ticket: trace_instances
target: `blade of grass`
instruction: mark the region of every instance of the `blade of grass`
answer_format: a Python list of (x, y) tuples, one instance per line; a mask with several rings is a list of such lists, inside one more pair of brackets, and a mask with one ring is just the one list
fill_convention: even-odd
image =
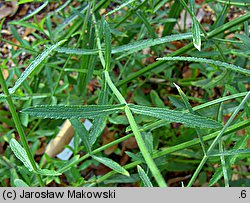
[(10, 94), (16, 93), (15, 92), (21, 85), (26, 79), (35, 69), (39, 65), (48, 57), (50, 53), (60, 45), (66, 41), (67, 40), (63, 40), (51, 46), (43, 52), (33, 61), (31, 63), (25, 70), (18, 79), (15, 83), (13, 87), (9, 89)]
[[(221, 155), (220, 157), (222, 169), (223, 170), (224, 180), (225, 187), (229, 187), (229, 181), (228, 174), (227, 170), (226, 163), (224, 155)], [(223, 122), (223, 103), (221, 103), (218, 110), (218, 120), (217, 118), (218, 122), (224, 123)], [(223, 142), (222, 137), (219, 141), (219, 152), (222, 153), (223, 153), (224, 149), (223, 146)]]
[(92, 155), (92, 158), (101, 163), (117, 172), (126, 176), (130, 176), (129, 172), (117, 163), (110, 159), (109, 158), (101, 157), (96, 156)]
[(125, 105), (126, 104), (120, 104), (116, 105), (93, 105), (79, 106), (75, 105), (69, 106), (62, 106), (56, 105), (58, 106), (48, 105), (44, 105), (36, 106), (24, 109), (20, 112), (30, 114), (28, 115), (44, 118), (67, 119), (68, 118), (95, 118), (102, 115), (107, 115), (124, 109)]
[(141, 179), (143, 183), (146, 187), (153, 187), (153, 186), (149, 178), (145, 172), (140, 166), (139, 164), (137, 167), (137, 170)]
[(210, 119), (196, 115), (191, 114), (180, 111), (172, 110), (165, 108), (152, 107), (129, 104), (129, 108), (134, 112), (140, 114), (154, 117), (172, 122), (182, 123), (187, 126), (191, 127), (210, 128), (220, 128), (221, 124), (211, 119)]
[[(186, 107), (190, 113), (195, 114), (195, 112), (192, 108), (192, 107), (189, 102), (188, 99), (180, 87), (174, 83), (174, 84), (178, 91)], [(195, 129), (199, 139), (200, 139), (201, 146), (203, 151), (204, 155), (206, 155), (206, 151), (204, 141), (203, 142), (203, 137), (201, 135), (200, 129), (197, 127), (195, 127)]]
[(125, 2), (119, 6), (115, 8), (111, 11), (106, 14), (106, 16), (110, 15), (116, 12), (130, 4), (134, 2), (136, 0), (127, 0), (129, 1)]
[(167, 60), (174, 61), (183, 61), (196, 62), (212, 64), (216, 66), (222, 67), (226, 69), (241, 73), (242, 74), (246, 75), (250, 75), (250, 70), (242, 68), (242, 67), (227, 63), (204, 58), (190, 57), (164, 57), (162, 58), (157, 58), (157, 60), (164, 60), (169, 61)]
[(27, 20), (38, 13), (42, 10), (48, 5), (49, 1), (45, 1), (42, 5), (26, 16), (25, 17), (20, 19), (20, 21), (24, 21)]
[(86, 128), (85, 127), (78, 119), (74, 118), (72, 119), (70, 119), (70, 121), (75, 130), (83, 142), (85, 147), (86, 147), (88, 153), (91, 153), (91, 147), (89, 138), (89, 134)]

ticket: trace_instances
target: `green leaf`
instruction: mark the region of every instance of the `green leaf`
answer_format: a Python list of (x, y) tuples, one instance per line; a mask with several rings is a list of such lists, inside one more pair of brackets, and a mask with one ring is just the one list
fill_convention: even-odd
[(64, 47), (59, 47), (55, 49), (57, 50), (56, 51), (60, 53), (68, 54), (79, 55), (93, 55), (98, 53), (98, 50), (96, 49), (80, 49), (76, 48)]
[(70, 119), (70, 121), (75, 130), (83, 142), (88, 152), (91, 152), (91, 147), (89, 138), (89, 134), (87, 130), (83, 124), (76, 118), (72, 118), (74, 119)]
[(99, 116), (111, 114), (123, 109), (125, 105), (123, 104), (119, 104), (117, 105), (96, 105), (76, 106), (56, 106), (46, 105), (36, 106), (25, 109), (21, 111), (30, 115), (33, 116), (44, 118), (66, 119), (69, 118), (95, 118)]
[(234, 64), (229, 64), (224, 62), (218, 61), (213, 60), (204, 58), (190, 57), (165, 57), (161, 58), (157, 58), (157, 60), (175, 61), (185, 61), (196, 62), (212, 64), (216, 66), (223, 67), (226, 69), (232, 70), (233, 71), (238, 72), (245, 75), (250, 75), (250, 70), (245, 69), (239, 66), (233, 65)]
[(31, 187), (29, 185), (22, 180), (20, 179), (15, 179), (14, 182), (15, 186), (18, 187)]
[[(97, 117), (94, 119), (92, 127), (89, 134), (91, 147), (93, 146), (93, 145), (96, 141), (99, 136), (100, 136), (106, 125), (106, 116), (104, 115)], [(108, 86), (106, 82), (105, 78), (103, 75), (102, 84), (102, 88), (99, 97), (98, 101), (98, 105), (107, 105), (108, 103)]]
[(101, 157), (96, 156), (92, 155), (92, 158), (101, 163), (117, 172), (127, 176), (130, 176), (129, 172), (117, 163), (110, 159), (109, 158)]
[(24, 165), (29, 171), (33, 171), (33, 168), (30, 162), (27, 154), (23, 147), (13, 138), (10, 141), (10, 145), (11, 149), (15, 155)]
[(21, 85), (26, 79), (35, 69), (39, 65), (49, 56), (49, 54), (61, 44), (67, 40), (63, 40), (51, 46), (42, 53), (33, 61), (31, 63), (25, 70), (18, 79), (15, 83), (13, 87), (9, 89), (11, 95), (12, 94), (21, 86)]
[(237, 149), (235, 150), (225, 151), (221, 153), (208, 154), (208, 156), (230, 156), (235, 155), (248, 154), (250, 153), (250, 149)]
[(24, 21), (30, 18), (38, 13), (44, 8), (48, 5), (49, 1), (46, 1), (46, 2), (32, 12), (23, 18), (20, 19), (20, 21)]
[(111, 35), (109, 26), (106, 20), (104, 18), (104, 33), (105, 49), (105, 70), (109, 71), (108, 70), (110, 69), (111, 57)]
[(141, 165), (137, 165), (137, 169), (139, 174), (139, 176), (141, 179), (143, 183), (146, 187), (153, 187), (153, 186), (149, 178), (145, 172), (140, 166)]
[(36, 171), (35, 172), (35, 173), (46, 176), (57, 176), (61, 175), (61, 173), (53, 170), (44, 169), (40, 169), (40, 168)]
[(199, 26), (199, 22), (197, 20), (195, 16), (195, 1), (193, 0), (189, 0), (190, 6), (190, 10), (193, 14), (192, 17), (192, 23), (193, 21), (192, 27), (193, 39), (193, 43), (196, 49), (197, 48), (200, 52), (201, 50), (201, 35)]
[(151, 90), (150, 93), (150, 97), (151, 99), (153, 104), (158, 107), (165, 107), (165, 105), (163, 101), (161, 99), (158, 94), (155, 90)]
[(140, 50), (145, 49), (145, 48), (161, 44), (173, 41), (192, 38), (192, 33), (187, 33), (183, 34), (180, 34), (172, 35), (156, 39), (152, 39), (142, 40), (134, 42), (124, 45), (112, 48), (112, 53), (114, 54), (124, 52), (128, 52), (128, 54), (133, 53)]
[(118, 11), (129, 4), (130, 4), (136, 0), (128, 0), (128, 1), (122, 4), (118, 7), (115, 8), (111, 11), (106, 14), (106, 16), (110, 15)]
[(171, 110), (164, 108), (150, 107), (137, 105), (129, 104), (129, 108), (134, 112), (140, 114), (148, 116), (150, 116), (169, 121), (170, 122), (175, 122), (184, 124), (190, 127), (209, 128), (218, 128), (222, 127), (221, 124), (211, 119), (196, 115), (180, 111), (172, 110)]

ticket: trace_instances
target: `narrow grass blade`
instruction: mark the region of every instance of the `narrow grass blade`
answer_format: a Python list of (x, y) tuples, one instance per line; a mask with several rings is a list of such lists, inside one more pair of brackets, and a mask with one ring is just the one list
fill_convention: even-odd
[(110, 159), (109, 158), (101, 157), (96, 156), (92, 155), (92, 158), (101, 163), (117, 172), (126, 176), (130, 176), (129, 172), (117, 163)]
[(211, 119), (196, 115), (179, 111), (173, 110), (171, 110), (164, 108), (150, 107), (137, 105), (129, 104), (129, 108), (134, 112), (140, 114), (148, 116), (150, 116), (169, 121), (170, 122), (174, 122), (181, 123), (190, 127), (209, 128), (218, 128), (222, 127), (222, 125), (215, 121)]
[(22, 180), (20, 179), (15, 179), (14, 182), (15, 186), (18, 187), (31, 187), (29, 185)]
[(118, 11), (128, 5), (135, 1), (136, 0), (130, 0), (126, 2), (115, 8), (111, 11), (106, 14), (106, 16), (110, 15)]
[(137, 168), (139, 175), (143, 183), (146, 187), (153, 187), (153, 186), (149, 178), (143, 169), (138, 165)]
[(199, 23), (196, 18), (195, 13), (195, 1), (193, 0), (189, 0), (190, 6), (190, 11), (192, 14), (191, 13), (192, 21), (192, 27), (193, 39), (193, 43), (196, 49), (197, 48), (200, 52), (201, 50), (201, 35), (199, 25)]
[(29, 171), (33, 171), (33, 168), (31, 163), (30, 162), (27, 154), (23, 147), (14, 139), (12, 138), (10, 141), (10, 145), (11, 149), (15, 155), (24, 165)]
[(57, 176), (61, 175), (61, 173), (53, 170), (43, 169), (38, 168), (37, 172), (36, 170), (35, 173), (46, 176)]
[(120, 104), (118, 105), (98, 105), (78, 106), (55, 106), (45, 105), (32, 107), (22, 110), (23, 113), (26, 113), (32, 116), (34, 116), (44, 118), (64, 119), (71, 118), (95, 118), (99, 116), (106, 115), (117, 112), (118, 111), (124, 109), (125, 104)]
[(80, 49), (76, 48), (64, 47), (58, 47), (57, 49), (56, 47), (56, 51), (60, 53), (68, 54), (77, 55), (94, 55), (98, 54), (98, 50), (96, 49)]
[(44, 8), (48, 5), (49, 1), (46, 1), (46, 2), (32, 12), (23, 18), (20, 19), (20, 21), (24, 21), (27, 20), (38, 13)]
[[(78, 18), (78, 14), (76, 13), (74, 13), (66, 19), (61, 23), (60, 24), (60, 25), (55, 28), (53, 32), (55, 34), (53, 34), (55, 38), (59, 37), (61, 36), (57, 33), (59, 33), (68, 25), (73, 21)], [(88, 6), (84, 6), (80, 8), (79, 11), (81, 13), (87, 12), (86, 11), (88, 8)]]
[(87, 130), (83, 124), (77, 119), (75, 118), (71, 119), (70, 120), (70, 121), (75, 130), (83, 142), (88, 152), (91, 152), (91, 147), (89, 138), (89, 134)]
[(11, 95), (12, 94), (15, 93), (15, 92), (21, 85), (26, 79), (35, 69), (39, 65), (48, 57), (50, 53), (54, 50), (60, 45), (67, 40), (63, 40), (51, 46), (42, 53), (33, 61), (31, 63), (21, 75), (15, 83), (13, 87), (9, 90)]
[[(187, 97), (179, 86), (174, 83), (174, 84), (178, 91), (186, 107), (190, 113), (195, 115), (195, 111), (192, 108), (192, 107), (189, 102)], [(204, 154), (205, 155), (206, 155), (206, 151), (205, 146), (203, 139), (203, 137), (201, 135), (200, 129), (197, 127), (195, 127), (196, 132), (200, 140), (202, 149)]]
[(242, 67), (231, 64), (225, 63), (226, 62), (217, 61), (209, 59), (204, 58), (190, 57), (165, 57), (161, 58), (157, 58), (157, 60), (175, 61), (181, 61), (198, 62), (203, 63), (212, 64), (216, 66), (222, 67), (226, 69), (232, 70), (232, 71), (240, 73), (246, 75), (250, 75), (250, 70), (242, 68)]
[(223, 153), (209, 154), (207, 155), (210, 156), (226, 156), (239, 155), (246, 154), (250, 154), (250, 149), (235, 149), (237, 150), (224, 151)]
[(106, 20), (104, 18), (104, 34), (105, 50), (105, 70), (109, 71), (110, 67), (111, 59), (111, 35), (109, 26)]
[(112, 51), (113, 54), (124, 52), (133, 53), (137, 51), (141, 50), (145, 48), (161, 44), (173, 41), (185, 39), (191, 39), (192, 37), (192, 33), (186, 33), (184, 34), (180, 34), (172, 35), (156, 39), (141, 40), (136, 42), (134, 42), (124, 45), (116, 47), (113, 48)]
[[(216, 171), (212, 177), (209, 182), (209, 186), (211, 186), (215, 184), (219, 181), (223, 174), (223, 171), (221, 165)], [(237, 142), (233, 148), (235, 148), (232, 150), (239, 150), (237, 149), (245, 147), (248, 139), (249, 139), (249, 134), (248, 136), (244, 136), (238, 141)], [(227, 157), (226, 162), (230, 164), (230, 165), (234, 164), (235, 160), (236, 160), (237, 156), (235, 156), (229, 157), (231, 156)]]
[[(171, 18), (178, 19), (183, 9), (183, 7), (181, 3), (179, 2), (181, 1), (174, 1), (174, 2), (170, 8), (170, 10), (168, 14), (168, 18)], [(174, 29), (174, 27), (176, 23), (177, 22), (170, 22), (172, 23), (167, 23), (165, 24), (163, 32), (163, 36), (165, 36), (172, 33)]]

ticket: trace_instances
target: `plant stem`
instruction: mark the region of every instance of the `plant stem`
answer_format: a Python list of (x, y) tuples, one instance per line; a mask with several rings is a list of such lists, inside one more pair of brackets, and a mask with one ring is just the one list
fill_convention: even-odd
[[(247, 100), (249, 99), (250, 95), (250, 91), (249, 91), (240, 104), (231, 116), (220, 132), (214, 140), (210, 146), (207, 151), (207, 153), (209, 156), (209, 154), (214, 148), (218, 142), (219, 141), (226, 130), (232, 122), (238, 113), (242, 108)], [(200, 172), (202, 168), (206, 162), (208, 158), (208, 156), (205, 156), (204, 156), (202, 160), (192, 177), (187, 186), (189, 187), (193, 184)]]
[[(37, 168), (36, 163), (31, 152), (23, 129), (19, 118), (17, 113), (13, 102), (7, 86), (5, 81), (1, 69), (0, 71), (0, 83), (2, 87), (3, 91), (6, 96), (6, 100), (9, 106), (10, 111), (12, 116), (18, 133), (23, 146), (26, 152), (30, 162), (32, 166), (34, 171), (37, 171)], [(40, 175), (38, 174), (35, 175), (37, 176), (40, 186), (44, 186), (44, 184)]]
[(126, 104), (125, 109), (125, 113), (135, 137), (140, 150), (148, 166), (156, 180), (156, 181), (160, 187), (167, 187), (167, 186), (164, 179), (159, 171), (152, 158), (150, 154), (147, 149), (143, 139), (136, 123), (133, 116), (131, 111), (127, 104), (127, 103), (119, 91), (112, 82), (110, 77), (108, 71), (104, 71), (106, 81), (113, 92), (121, 103), (125, 103)]

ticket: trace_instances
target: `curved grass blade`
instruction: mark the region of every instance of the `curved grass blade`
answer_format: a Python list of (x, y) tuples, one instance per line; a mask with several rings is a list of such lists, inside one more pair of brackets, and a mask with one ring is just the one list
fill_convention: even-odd
[(15, 179), (14, 182), (15, 186), (18, 187), (31, 187), (29, 185), (22, 180), (20, 179)]
[(227, 63), (204, 58), (190, 57), (165, 57), (161, 58), (157, 58), (157, 60), (175, 61), (183, 61), (198, 62), (203, 63), (212, 64), (216, 66), (223, 67), (226, 69), (232, 70), (233, 71), (238, 72), (245, 75), (250, 75), (250, 70), (242, 68), (242, 67)]
[(124, 109), (125, 104), (120, 104), (116, 105), (97, 105), (77, 106), (56, 106), (46, 105), (36, 106), (25, 109), (21, 111), (30, 115), (33, 116), (44, 118), (64, 119), (71, 118), (95, 118), (99, 116), (106, 115), (117, 112), (118, 111)]
[(152, 39), (142, 40), (130, 43), (125, 45), (119, 46), (112, 48), (112, 53), (114, 54), (124, 52), (133, 53), (137, 51), (141, 50), (145, 48), (161, 44), (173, 41), (185, 39), (191, 39), (192, 37), (192, 33), (186, 33), (184, 34), (180, 34), (172, 35), (156, 39)]
[(145, 172), (140, 166), (139, 164), (137, 167), (137, 168), (139, 175), (139, 176), (141, 179), (143, 183), (146, 187), (153, 187), (153, 186), (149, 178)]
[(56, 50), (57, 52), (66, 54), (81, 55), (94, 55), (98, 53), (98, 50), (96, 49), (80, 49), (76, 48), (64, 47), (58, 47)]
[(189, 0), (190, 6), (190, 11), (193, 13), (192, 18), (192, 27), (193, 39), (193, 43), (196, 49), (197, 47), (198, 51), (201, 51), (201, 35), (199, 26), (199, 22), (197, 20), (195, 16), (195, 1), (193, 0)]
[(26, 79), (35, 69), (39, 65), (48, 57), (48, 55), (60, 45), (67, 40), (63, 40), (51, 46), (39, 55), (37, 57), (34, 61), (33, 60), (29, 66), (28, 66), (15, 83), (13, 87), (9, 89), (10, 94), (16, 93), (15, 92), (21, 85)]
[(117, 172), (122, 174), (126, 176), (130, 176), (129, 172), (117, 163), (110, 159), (109, 158), (101, 157), (96, 156), (92, 155), (92, 158), (101, 163)]
[(83, 124), (76, 118), (72, 118), (74, 119), (70, 119), (70, 121), (75, 130), (78, 134), (79, 136), (82, 140), (88, 152), (91, 152), (91, 147), (89, 138), (89, 134), (87, 130)]
[(110, 15), (118, 11), (129, 4), (130, 4), (136, 0), (130, 0), (126, 2), (115, 8), (111, 11), (106, 14), (106, 16)]
[(38, 13), (42, 10), (44, 9), (42, 8), (44, 8), (48, 5), (49, 1), (45, 1), (47, 2), (43, 2), (45, 3), (43, 4), (32, 12), (23, 18), (20, 19), (20, 21), (24, 21), (30, 18)]
[(134, 112), (140, 114), (154, 117), (172, 122), (182, 123), (183, 124), (190, 127), (209, 128), (219, 128), (223, 126), (219, 123), (211, 119), (185, 112), (173, 110), (170, 110), (165, 108), (151, 107), (129, 104), (129, 108)]
[(13, 138), (10, 141), (10, 145), (11, 149), (15, 155), (24, 165), (29, 171), (33, 171), (33, 168), (26, 152), (22, 146)]

